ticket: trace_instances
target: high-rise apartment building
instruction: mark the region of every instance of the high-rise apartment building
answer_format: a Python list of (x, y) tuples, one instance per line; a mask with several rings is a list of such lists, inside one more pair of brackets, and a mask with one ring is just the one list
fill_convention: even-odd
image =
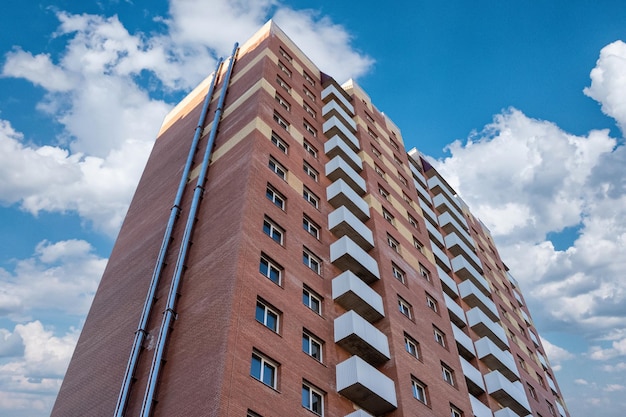
[(537, 332), (518, 286), (499, 256), (489, 232), (417, 149), (406, 152), (399, 128), (373, 105), (365, 92), (352, 80), (340, 86), (331, 76), (322, 73), (274, 23), (268, 23), (167, 116), (123, 224), (53, 410), (52, 416), (230, 416), (235, 417), (306, 416), (569, 417)]

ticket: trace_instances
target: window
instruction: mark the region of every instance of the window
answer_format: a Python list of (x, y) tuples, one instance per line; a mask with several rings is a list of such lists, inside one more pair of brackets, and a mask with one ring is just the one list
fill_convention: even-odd
[(292, 75), (291, 70), (290, 70), (280, 61), (278, 61), (278, 66), (282, 72), (286, 74), (290, 79)]
[(384, 219), (390, 223), (390, 224), (395, 225), (395, 217), (389, 212), (384, 208), (383, 207), (382, 211)]
[(399, 150), (399, 146), (395, 141), (390, 138), (389, 141), (390, 143), (394, 149)]
[(316, 101), (316, 97), (315, 96), (310, 90), (305, 87), (303, 87), (303, 91), (306, 97), (307, 97), (314, 102)]
[(303, 121), (303, 126), (307, 132), (313, 136), (314, 137), (316, 137), (317, 133), (316, 129), (311, 126), (307, 121)]
[(305, 140), (303, 142), (303, 147), (309, 154), (315, 158), (317, 158), (318, 154), (318, 150)]
[(272, 187), (269, 184), (266, 189), (266, 197), (275, 204), (275, 205), (283, 210), (285, 209), (285, 203), (286, 199)]
[(283, 244), (284, 231), (285, 230), (281, 228), (268, 218), (266, 217), (263, 223), (263, 232), (271, 238), (276, 242), (281, 245)]
[(458, 408), (452, 405), (450, 405), (451, 415), (451, 417), (463, 417), (463, 412)]
[(371, 123), (375, 123), (374, 119), (366, 112), (364, 112), (366, 120), (370, 122)]
[(279, 163), (272, 157), (271, 156), (268, 163), (268, 167), (281, 178), (281, 179), (286, 180), (287, 173), (287, 169)]
[(379, 193), (385, 200), (389, 200), (389, 193), (383, 188), (379, 186), (379, 190), (378, 188)]
[(275, 283), (279, 285), (281, 284), (282, 272), (282, 267), (281, 267), (269, 258), (263, 255), (261, 255), (260, 262), (259, 271), (265, 276)]
[(441, 363), (442, 375), (443, 379), (448, 383), (453, 386), (455, 385), (454, 372), (450, 367), (443, 363)]
[(397, 240), (391, 236), (392, 235), (387, 234), (387, 240), (388, 246), (394, 250), (394, 251), (399, 253), (399, 244)]
[(279, 149), (284, 153), (287, 154), (288, 152), (288, 147), (287, 143), (280, 138), (275, 132), (272, 132), (271, 138), (271, 142)]
[(398, 173), (398, 176), (400, 181), (403, 185), (408, 187), (408, 183), (405, 177)]
[(435, 312), (438, 312), (438, 304), (437, 302), (430, 294), (426, 293), (426, 303), (429, 308)]
[(423, 253), (424, 247), (424, 246), (420, 241), (415, 238), (413, 238), (413, 244), (416, 249), (418, 249), (419, 252)]
[(392, 272), (395, 278), (399, 280), (400, 282), (405, 283), (405, 272), (396, 265), (393, 262), (392, 265)]
[(317, 171), (311, 167), (308, 163), (304, 162), (303, 165), (303, 169), (306, 174), (317, 182), (318, 180), (319, 175), (318, 171)]
[(303, 76), (306, 81), (312, 86), (316, 85), (315, 84), (315, 82), (311, 76), (305, 71), (303, 71)]
[(316, 208), (319, 208), (319, 197), (318, 197), (305, 187), (303, 189), (303, 198)]
[(426, 268), (420, 263), (419, 266), (419, 271), (420, 275), (426, 279), (426, 280), (430, 281), (431, 279), (430, 271)]
[(381, 168), (376, 165), (375, 166), (375, 171), (381, 178), (385, 179), (385, 173)]
[(302, 338), (302, 348), (304, 352), (318, 361), (322, 362), (322, 347), (323, 343), (318, 339), (306, 331), (303, 331)]
[(303, 229), (313, 236), (317, 239), (319, 239), (320, 226), (315, 223), (311, 220), (305, 215), (304, 217), (303, 215)]
[(404, 315), (410, 319), (412, 319), (412, 308), (410, 304), (402, 298), (398, 296), (398, 307), (400, 312)]
[(289, 123), (281, 116), (276, 112), (274, 112), (273, 116), (273, 120), (279, 125), (286, 130), (288, 130), (289, 126)]
[(277, 103), (285, 109), (285, 110), (290, 111), (290, 104), (283, 98), (278, 94), (275, 94), (275, 99)]
[(419, 345), (417, 341), (405, 333), (404, 336), (405, 350), (414, 357), (419, 359), (420, 357)]
[(302, 388), (302, 406), (307, 409), (320, 416), (323, 416), (323, 399), (324, 395), (321, 391), (306, 383), (303, 383)]
[(536, 400), (538, 399), (536, 391), (533, 386), (528, 383), (527, 382), (527, 387), (531, 397)]
[(412, 206), (412, 202), (413, 203), (411, 199), (407, 194), (403, 192), (402, 195), (403, 193), (402, 197), (405, 202), (411, 206)]
[(433, 326), (433, 328), (434, 338), (437, 343), (444, 347), (446, 347), (446, 343), (445, 334), (440, 330), (437, 327)]
[(554, 407), (550, 402), (546, 400), (547, 407), (549, 411), (550, 415), (555, 416), (556, 416), (555, 412)]
[(264, 356), (257, 352), (253, 352), (252, 357), (250, 374), (255, 378), (271, 388), (276, 389), (277, 387), (277, 373), (278, 365)]
[(272, 330), (277, 333), (279, 332), (279, 313), (264, 302), (258, 298), (257, 302), (256, 307), (255, 317), (257, 321)]
[(277, 76), (276, 79), (277, 84), (286, 91), (289, 92), (290, 92), (291, 88), (281, 77)]
[(292, 57), (282, 48), (279, 48), (279, 52), (282, 57), (284, 57), (287, 61), (291, 62), (292, 61)]
[(413, 395), (416, 399), (425, 404), (427, 404), (427, 385), (422, 382), (414, 378), (412, 378), (412, 387)]
[(306, 102), (303, 102), (303, 108), (311, 117), (315, 119), (316, 117), (316, 113), (313, 109), (313, 108), (309, 106)]
[(376, 148), (372, 146), (372, 151), (376, 157), (380, 159), (382, 155), (380, 151)]
[(249, 409), (247, 411), (246, 417), (262, 417), (261, 415)]
[(304, 286), (303, 291), (302, 299), (305, 306), (317, 313), (321, 315), (322, 297), (313, 291), (308, 288), (309, 287)]
[(527, 366), (523, 358), (520, 357), (522, 356), (517, 355), (517, 360), (520, 366), (524, 371), (528, 371)]
[(394, 154), (394, 162), (399, 165), (403, 165), (403, 164), (399, 157)]
[(309, 268), (319, 275), (321, 275), (321, 265), (322, 263), (320, 259), (316, 256), (306, 249), (304, 249), (303, 252), (303, 263)]
[(408, 221), (410, 225), (416, 229), (420, 229), (419, 228), (417, 221), (414, 217), (409, 214), (407, 214)]
[(378, 136), (374, 131), (369, 128), (368, 129), (368, 135), (373, 138), (373, 139), (377, 141), (379, 140)]

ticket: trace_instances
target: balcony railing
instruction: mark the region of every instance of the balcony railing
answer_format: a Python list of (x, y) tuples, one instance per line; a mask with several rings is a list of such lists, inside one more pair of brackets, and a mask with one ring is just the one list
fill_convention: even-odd
[(358, 245), (347, 236), (342, 237), (330, 245), (330, 259), (332, 263), (342, 271), (350, 270), (368, 284), (380, 279), (380, 275), (378, 265), (375, 259), (368, 254)]
[(485, 392), (485, 385), (483, 380), (482, 375), (479, 370), (462, 357), (459, 357), (464, 375), (466, 380), (469, 392), (473, 395), (479, 395)]
[(475, 307), (465, 313), (470, 327), (481, 337), (488, 337), (502, 350), (509, 348), (508, 341), (504, 329), (498, 324), (490, 320), (488, 316), (477, 307)]
[[(419, 204), (421, 208), (425, 218), (432, 224), (430, 225), (438, 225), (438, 221), (437, 217), (435, 213), (425, 202), (420, 199)], [(443, 241), (443, 237), (441, 240)]]
[(480, 260), (471, 248), (467, 246), (463, 240), (454, 232), (452, 232), (444, 237), (445, 244), (451, 254), (455, 256), (460, 255), (464, 256), (479, 272), (482, 271), (482, 265)]
[(470, 401), (474, 417), (493, 417), (491, 409), (475, 397), (473, 395), (469, 394)]
[(324, 143), (324, 152), (329, 158), (333, 158), (337, 156), (341, 156), (354, 170), (358, 172), (362, 171), (362, 161), (356, 152), (349, 147), (343, 139), (336, 135), (330, 138), (329, 140)]
[(469, 247), (475, 247), (475, 243), (469, 234), (448, 212), (441, 214), (438, 218), (440, 226), (445, 233), (449, 234), (454, 232), (458, 234)]
[(503, 376), (499, 371), (495, 370), (485, 375), (484, 377), (488, 393), (498, 401), (503, 406), (509, 408), (519, 415), (525, 416), (530, 413), (530, 406), (524, 390), (520, 382), (513, 383)]
[(334, 135), (338, 135), (356, 152), (360, 151), (360, 146), (359, 142), (357, 138), (343, 122), (337, 116), (333, 115), (327, 120), (323, 124), (323, 131), (326, 137), (331, 137)]
[(467, 228), (467, 223), (463, 215), (449, 200), (443, 194), (439, 194), (433, 197), (433, 205), (436, 207), (440, 214), (442, 214), (447, 211), (456, 219), (458, 223)]
[(466, 280), (459, 284), (458, 285), (459, 293), (460, 295), (470, 307), (478, 307), (494, 321), (500, 320), (495, 303), (476, 287), (472, 281)]
[(335, 302), (347, 310), (354, 310), (361, 316), (370, 322), (376, 322), (385, 316), (382, 297), (362, 280), (350, 271), (345, 271), (332, 280), (332, 296)]
[(343, 94), (339, 91), (335, 85), (330, 84), (322, 90), (321, 96), (323, 101), (326, 102), (330, 101), (332, 99), (336, 99), (344, 108), (349, 114), (354, 115), (354, 107)]
[(334, 320), (334, 342), (352, 354), (357, 355), (372, 365), (378, 365), (390, 359), (389, 347), (387, 337), (380, 331), (366, 320), (353, 311), (348, 311)]
[(454, 192), (446, 185), (442, 179), (435, 175), (428, 180), (428, 186), (435, 195), (443, 193), (448, 199), (455, 207), (460, 212), (461, 208), (457, 206), (455, 197), (456, 193)]
[(453, 323), (452, 324), (453, 335), (457, 344), (457, 347), (461, 356), (470, 359), (476, 356), (474, 345), (471, 338), (466, 334), (458, 327)]
[(333, 115), (337, 115), (351, 128), (353, 132), (356, 132), (356, 124), (352, 118), (337, 101), (331, 100), (323, 106), (322, 111), (322, 115), (326, 118)]
[(338, 156), (330, 160), (325, 166), (325, 174), (332, 182), (340, 179), (344, 180), (348, 185), (352, 187), (355, 192), (360, 195), (364, 195), (366, 192), (366, 182), (342, 157)]
[[(435, 258), (437, 265), (449, 271), (451, 270), (451, 265), (450, 261), (448, 257), (439, 247), (432, 239), (431, 242), (431, 247), (432, 251), (435, 256)], [(427, 223), (427, 229), (434, 226), (428, 226), (430, 223)]]
[(462, 307), (446, 294), (444, 292), (444, 300), (449, 312), (450, 316), (450, 320), (456, 325), (461, 328), (466, 327), (467, 323), (464, 312)]
[(465, 257), (458, 255), (451, 260), (452, 269), (457, 275), (457, 276), (463, 280), (471, 280), (484, 294), (489, 295), (491, 294), (490, 286), (486, 279), (469, 263)]
[(442, 286), (443, 291), (449, 296), (454, 299), (459, 296), (457, 285), (453, 278), (450, 277), (442, 268), (438, 265), (436, 266), (438, 275), (443, 285)]
[(501, 349), (487, 337), (483, 337), (474, 343), (477, 355), (490, 369), (499, 371), (507, 378), (511, 381), (519, 380), (520, 376), (513, 357), (510, 352)]
[(358, 218), (362, 221), (366, 221), (370, 217), (368, 204), (346, 183), (341, 178), (327, 187), (326, 192), (328, 201), (333, 207), (337, 208), (341, 206), (345, 206)]
[(414, 179), (413, 182), (415, 187), (419, 194), (424, 200), (428, 202), (432, 202), (432, 199), (430, 195), (426, 190), (418, 181)]
[(374, 239), (371, 230), (349, 210), (345, 206), (341, 206), (328, 215), (328, 226), (330, 231), (337, 237), (347, 236), (367, 252), (374, 247)]

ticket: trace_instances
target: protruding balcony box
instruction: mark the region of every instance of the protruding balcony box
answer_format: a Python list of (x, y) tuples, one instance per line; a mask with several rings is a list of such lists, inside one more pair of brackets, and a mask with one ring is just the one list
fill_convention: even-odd
[(475, 247), (475, 243), (467, 231), (457, 222), (455, 218), (451, 216), (449, 212), (445, 212), (438, 217), (438, 220), (441, 228), (446, 234), (455, 233), (470, 247)]
[(529, 316), (524, 310), (520, 309), (521, 314), (523, 318), (528, 325), (531, 325), (532, 323), (532, 322)]
[(480, 260), (473, 250), (465, 244), (463, 240), (454, 232), (449, 234), (444, 237), (445, 244), (451, 254), (455, 256), (462, 255), (468, 259), (472, 265), (480, 272), (482, 271), (482, 265)]
[(518, 303), (520, 307), (524, 305), (521, 295), (515, 290), (513, 290), (513, 292), (514, 296)]
[(491, 320), (495, 321), (499, 320), (499, 317), (495, 303), (481, 292), (474, 284), (471, 280), (466, 280), (459, 284), (458, 283), (459, 294), (470, 307), (480, 307), (482, 311), (488, 315)]
[(477, 355), (490, 369), (499, 371), (507, 378), (511, 381), (519, 380), (520, 376), (513, 357), (510, 352), (501, 350), (498, 346), (487, 337), (483, 337), (474, 343)]
[(333, 264), (343, 271), (349, 270), (356, 274), (360, 278), (368, 284), (380, 279), (380, 275), (378, 266), (376, 260), (369, 255), (359, 246), (346, 235), (330, 245), (330, 259)]
[(533, 331), (529, 330), (528, 333), (530, 338), (533, 342), (536, 347), (540, 347), (538, 346), (540, 345), (537, 337)]
[(546, 358), (539, 352), (537, 352), (537, 356), (539, 360), (539, 361), (544, 369), (545, 370), (547, 370), (549, 366), (548, 365)]
[(548, 375), (546, 375), (548, 384), (551, 389), (555, 395), (558, 395), (558, 393), (554, 380)]
[(322, 111), (322, 116), (326, 119), (333, 115), (337, 115), (350, 127), (353, 132), (356, 132), (356, 124), (352, 118), (343, 108), (338, 102), (339, 101), (331, 100), (323, 106)]
[(444, 194), (454, 206), (457, 210), (461, 211), (461, 207), (457, 206), (456, 193), (438, 176), (436, 175), (428, 179), (427, 185), (435, 195), (440, 194)]
[(515, 287), (519, 287), (519, 285), (517, 281), (508, 270), (506, 273), (506, 274), (509, 280), (513, 285)]
[(335, 302), (347, 310), (354, 310), (361, 316), (370, 322), (376, 322), (385, 316), (382, 297), (358, 277), (350, 271), (345, 271), (332, 280), (332, 296)]
[(343, 180), (339, 179), (326, 188), (328, 202), (334, 207), (337, 208), (341, 206), (345, 206), (358, 218), (362, 221), (366, 221), (370, 217), (369, 212), (369, 206), (351, 187), (346, 184)]
[(426, 190), (418, 181), (414, 179), (413, 182), (416, 189), (421, 197), (428, 202), (432, 202), (432, 199), (430, 195)]
[(335, 135), (339, 135), (356, 153), (360, 150), (360, 146), (359, 142), (357, 138), (343, 122), (338, 117), (333, 115), (332, 117), (323, 123), (323, 131), (326, 137), (331, 137)]
[(339, 137), (340, 136), (335, 135), (324, 143), (324, 151), (328, 158), (333, 158), (337, 156), (341, 156), (355, 171), (359, 172), (363, 170), (362, 161), (356, 152), (355, 152), (348, 146), (344, 140)]
[(368, 251), (374, 247), (374, 242), (373, 235), (370, 229), (344, 206), (342, 206), (330, 213), (328, 217), (329, 229), (335, 236), (339, 238), (343, 236), (347, 236), (365, 250)]
[(491, 291), (487, 281), (463, 256), (459, 255), (451, 260), (452, 269), (457, 275), (457, 276), (463, 280), (471, 280), (481, 291), (487, 295), (491, 295)]
[(466, 334), (452, 322), (453, 337), (454, 336), (460, 354), (464, 357), (470, 359), (476, 356), (474, 345), (470, 337)]
[(374, 415), (380, 415), (391, 411), (397, 408), (396, 392), (393, 380), (389, 378), (357, 356), (352, 357), (340, 363), (336, 367), (336, 381), (337, 391), (342, 395), (370, 413)]
[(426, 179), (422, 173), (411, 163), (409, 164), (412, 174), (420, 181), (421, 181), (423, 187), (425, 187), (427, 183)]
[(530, 406), (524, 390), (520, 382), (518, 381), (514, 383), (511, 382), (498, 371), (495, 370), (483, 376), (485, 381), (488, 393), (499, 402), (502, 406), (507, 407), (519, 415), (525, 416), (530, 413)]
[(439, 194), (433, 197), (433, 204), (436, 209), (442, 214), (447, 211), (456, 219), (458, 223), (467, 228), (467, 223), (462, 213), (451, 203), (449, 199), (442, 194)]
[(488, 337), (502, 350), (509, 348), (508, 341), (504, 329), (499, 325), (490, 320), (486, 314), (482, 312), (483, 311), (477, 307), (475, 307), (465, 313), (470, 327), (481, 337)]
[(444, 300), (447, 307), (449, 311), (450, 316), (450, 320), (456, 325), (461, 328), (466, 326), (467, 324), (463, 308), (459, 305), (452, 299), (446, 294), (444, 292)]
[(494, 412), (494, 417), (520, 417), (520, 415), (519, 415), (510, 409), (511, 408), (506, 407)]
[(421, 208), (425, 218), (433, 225), (438, 225), (438, 222), (437, 217), (435, 213), (423, 200), (419, 199), (419, 204)]
[(479, 395), (485, 392), (485, 386), (482, 377), (482, 375), (479, 370), (462, 357), (459, 357), (464, 375), (466, 380), (469, 392), (473, 395)]
[(473, 395), (469, 394), (470, 401), (474, 417), (493, 417), (491, 409), (475, 397)]
[[(425, 222), (427, 231), (432, 240), (434, 244), (440, 248), (444, 247), (444, 243), (443, 236), (437, 229), (437, 228), (428, 221)], [(447, 255), (444, 257), (447, 259)]]
[(344, 159), (339, 156), (336, 156), (325, 165), (325, 174), (332, 182), (342, 178), (348, 185), (352, 187), (355, 192), (360, 195), (364, 195), (366, 192), (366, 181), (353, 169), (350, 166)]
[(353, 311), (348, 311), (334, 320), (334, 337), (335, 343), (354, 355), (357, 355), (372, 365), (378, 365), (389, 360), (390, 356), (388, 341), (386, 336), (379, 330), (363, 318)]
[(358, 410), (344, 416), (345, 417), (375, 417), (363, 410)]
[(555, 403), (559, 412), (560, 416), (562, 417), (566, 417), (566, 413), (564, 407), (560, 404), (558, 400), (554, 402)]
[[(444, 268), (449, 271), (451, 267), (450, 261), (447, 255), (438, 247), (436, 243), (431, 240), (431, 247), (437, 264), (440, 268)], [(429, 224), (427, 221), (427, 229)]]
[(454, 299), (459, 296), (457, 285), (453, 278), (450, 277), (442, 268), (436, 265), (438, 275), (443, 285), (442, 286), (443, 291), (449, 296)]
[(333, 99), (337, 100), (348, 114), (354, 115), (354, 107), (343, 94), (339, 91), (335, 85), (331, 83), (326, 87), (322, 91), (321, 96), (324, 103), (326, 103)]

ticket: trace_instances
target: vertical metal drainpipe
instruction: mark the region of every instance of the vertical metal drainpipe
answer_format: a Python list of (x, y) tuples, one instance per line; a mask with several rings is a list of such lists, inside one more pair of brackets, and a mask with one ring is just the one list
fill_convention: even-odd
[(223, 59), (220, 57), (214, 71), (193, 138), (174, 201), (158, 255), (149, 288), (144, 304), (138, 328), (134, 340), (113, 417), (122, 417), (124, 413), (130, 391), (130, 388), (143, 342), (147, 333), (147, 326), (164, 263), (175, 222), (179, 215), (183, 193), (190, 173), (194, 158), (205, 122), (206, 117)]
[(163, 360), (163, 356), (172, 320), (175, 316), (175, 311), (178, 289), (185, 267), (186, 258), (200, 200), (204, 192), (204, 185), (217, 132), (223, 109), (224, 102), (230, 78), (238, 50), (238, 43), (235, 43), (227, 71), (224, 77), (222, 88), (202, 163), (201, 170), (198, 177), (181, 244), (168, 296), (167, 303), (160, 329), (149, 377), (140, 415), (142, 417), (150, 417), (154, 403), (154, 396)]

